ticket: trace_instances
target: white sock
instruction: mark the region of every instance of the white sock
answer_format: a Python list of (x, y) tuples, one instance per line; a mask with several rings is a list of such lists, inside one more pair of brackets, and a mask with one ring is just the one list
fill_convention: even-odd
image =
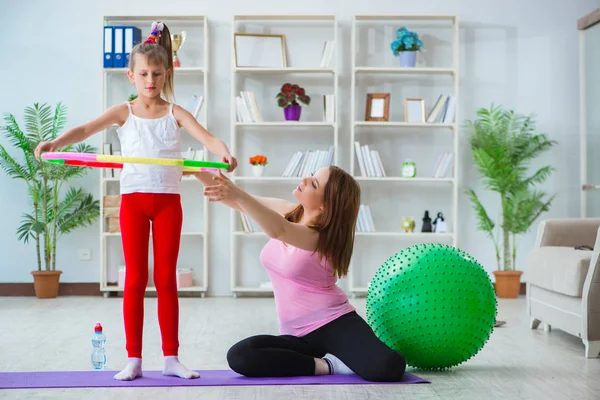
[(164, 366), (163, 375), (173, 376), (177, 376), (181, 378), (188, 379), (192, 379), (200, 377), (199, 373), (189, 369), (180, 363), (177, 356), (165, 356), (165, 362)]
[(322, 358), (330, 362), (332, 367), (332, 373), (335, 374), (354, 374), (354, 372), (340, 360), (340, 359), (333, 355), (329, 353), (328, 353)]
[(142, 376), (142, 358), (128, 358), (128, 362), (125, 368), (120, 372), (114, 375), (114, 379), (124, 381), (130, 381)]

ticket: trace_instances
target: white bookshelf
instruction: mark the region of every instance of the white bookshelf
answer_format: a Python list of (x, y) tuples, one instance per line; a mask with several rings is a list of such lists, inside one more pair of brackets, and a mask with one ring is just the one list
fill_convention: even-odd
[[(282, 176), (287, 164), (296, 151), (321, 150), (333, 148), (332, 164), (338, 164), (338, 51), (337, 18), (332, 15), (234, 15), (232, 19), (231, 54), (231, 152), (239, 159), (239, 166), (231, 175), (232, 181), (244, 186), (252, 193), (269, 196), (289, 195), (302, 178)], [(230, 286), (233, 297), (243, 294), (271, 294), (273, 289), (261, 286), (257, 279), (264, 283), (269, 279), (259, 261), (259, 251), (269, 238), (262, 232), (246, 232), (240, 222), (240, 213), (231, 209)], [(285, 34), (286, 67), (237, 67), (235, 60), (235, 33)], [(300, 84), (311, 98), (310, 106), (302, 105), (302, 114), (299, 121), (285, 121), (282, 109), (277, 104), (275, 97), (284, 82)], [(240, 91), (251, 91), (258, 94), (256, 100), (263, 122), (239, 122), (236, 113), (236, 96), (240, 96)], [(248, 159), (257, 154), (267, 155), (268, 163), (264, 175), (257, 177), (252, 175)], [(333, 121), (327, 121), (323, 116), (323, 98), (324, 94), (332, 94), (334, 99)], [(330, 63), (325, 67), (319, 65), (325, 40), (333, 40), (333, 51)]]
[[(459, 30), (457, 17), (452, 15), (356, 15), (352, 20), (351, 53), (351, 77), (350, 170), (362, 187), (363, 203), (380, 196), (386, 198), (385, 214), (379, 213), (379, 220), (374, 218), (375, 232), (357, 232), (354, 253), (348, 276), (348, 290), (353, 296), (366, 295), (370, 278), (384, 261), (402, 249), (418, 243), (436, 242), (457, 245), (458, 185), (457, 163), (459, 146), (458, 113), (458, 100)], [(425, 121), (437, 98), (437, 93), (456, 96), (456, 105), (454, 119), (452, 123), (431, 122), (404, 122), (404, 98), (423, 98), (425, 102)], [(391, 53), (390, 44), (396, 37), (396, 30), (402, 26), (418, 33), (425, 46), (425, 52), (417, 56), (418, 62), (415, 67), (401, 67)], [(356, 154), (355, 141), (359, 141), (360, 145), (369, 144), (370, 150), (387, 151), (387, 158), (381, 157), (385, 172), (383, 177), (361, 176)], [(366, 121), (365, 110), (367, 93), (391, 93), (388, 121)], [(432, 178), (435, 159), (427, 156), (426, 151), (439, 140), (445, 141), (444, 150), (453, 154), (453, 162), (447, 176)], [(438, 211), (442, 211), (448, 226), (448, 233), (421, 233), (423, 211), (427, 209), (433, 222)], [(419, 147), (410, 158), (417, 163), (417, 175), (413, 178), (401, 177), (401, 165), (404, 160), (403, 149), (413, 145)], [(438, 195), (427, 195), (427, 190), (446, 190), (444, 210), (428, 208), (430, 200)], [(432, 39), (437, 31), (443, 31), (446, 36), (439, 41), (450, 43), (441, 52), (444, 56), (436, 57), (437, 44)], [(402, 232), (401, 225), (401, 216), (414, 217), (415, 225), (414, 232)], [(405, 204), (406, 193), (425, 193), (417, 206)], [(377, 230), (378, 225), (390, 226), (390, 222), (383, 219), (394, 220), (397, 229)], [(436, 92), (436, 84), (442, 80), (445, 88)], [(395, 140), (401, 141), (399, 146), (390, 144)], [(421, 96), (420, 89), (430, 92)], [(397, 160), (391, 159), (398, 153)]]
[[(186, 31), (187, 38), (177, 53), (181, 62), (181, 67), (174, 68), (175, 102), (186, 109), (192, 94), (203, 96), (203, 105), (197, 120), (210, 131), (208, 124), (208, 81), (209, 51), (208, 20), (205, 16), (162, 15), (126, 16), (103, 16), (103, 26), (116, 25), (131, 25), (140, 28), (142, 33), (142, 41), (148, 37), (152, 22), (158, 20), (165, 21), (172, 35)], [(193, 286), (180, 288), (178, 292), (205, 295), (208, 283), (208, 255), (209, 233), (208, 200), (202, 193), (202, 185), (194, 179), (186, 176), (182, 178), (181, 187), (182, 206), (184, 215), (178, 264), (178, 268), (190, 268), (193, 274)], [(105, 170), (100, 170), (100, 198), (102, 203), (100, 217), (100, 289), (106, 297), (113, 293), (123, 292), (123, 287), (117, 286), (118, 271), (124, 264), (120, 232), (109, 232), (104, 212), (104, 195), (119, 195), (119, 178), (107, 176)], [(102, 106), (104, 110), (113, 105), (126, 102), (130, 94), (135, 93), (135, 88), (130, 83), (126, 75), (128, 68), (102, 68)], [(208, 159), (207, 149), (182, 129), (181, 135), (183, 155), (189, 147), (204, 151), (204, 159)], [(106, 143), (111, 143), (114, 150), (120, 147), (115, 125), (114, 126), (102, 132), (102, 152)], [(146, 292), (155, 292), (152, 276), (153, 266), (152, 233), (150, 231), (149, 256), (149, 282)], [(204, 201), (198, 201), (201, 196)]]

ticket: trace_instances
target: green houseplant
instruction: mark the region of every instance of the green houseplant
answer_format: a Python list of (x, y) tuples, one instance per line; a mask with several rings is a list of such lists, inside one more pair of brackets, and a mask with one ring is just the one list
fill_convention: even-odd
[[(95, 222), (99, 215), (99, 202), (81, 188), (63, 187), (70, 179), (87, 174), (87, 168), (73, 167), (38, 162), (34, 155), (35, 148), (42, 141), (50, 141), (57, 137), (66, 124), (66, 107), (59, 102), (54, 111), (50, 105), (35, 103), (33, 107), (26, 107), (24, 113), (25, 131), (23, 131), (12, 114), (5, 114), (4, 119), (5, 125), (0, 128), (5, 137), (20, 154), (11, 154), (4, 146), (0, 145), (0, 167), (10, 177), (23, 180), (27, 186), (30, 201), (29, 212), (22, 215), (21, 225), (17, 229), (18, 239), (25, 242), (34, 241), (37, 255), (37, 270), (33, 271), (35, 292), (38, 298), (49, 298), (58, 296), (59, 275), (63, 272), (55, 269), (57, 257), (56, 250), (57, 240), (62, 236), (68, 234), (79, 227), (88, 226)], [(85, 144), (63, 148), (62, 151), (95, 152), (95, 147)]]
[(469, 132), (469, 140), (475, 165), (482, 178), (483, 188), (497, 193), (500, 198), (500, 223), (496, 224), (473, 190), (468, 188), (467, 193), (476, 212), (479, 230), (483, 231), (493, 242), (496, 254), (497, 269), (494, 273), (496, 280), (496, 290), (499, 297), (517, 297), (519, 292), (521, 271), (516, 268), (517, 237), (527, 233), (534, 221), (544, 212), (548, 211), (554, 198), (539, 190), (537, 186), (544, 182), (555, 169), (550, 166), (544, 166), (531, 173), (529, 169), (531, 161), (557, 143), (549, 139), (546, 134), (537, 133), (533, 117), (520, 115), (514, 112), (492, 104), (490, 108), (482, 108), (477, 111), (477, 118), (473, 121), (467, 121), (465, 126)]

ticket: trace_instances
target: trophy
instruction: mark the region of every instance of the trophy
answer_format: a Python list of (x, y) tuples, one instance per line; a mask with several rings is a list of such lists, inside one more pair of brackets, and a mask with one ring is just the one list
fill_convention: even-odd
[(186, 37), (186, 32), (182, 30), (181, 34), (172, 34), (171, 37), (172, 46), (173, 54), (173, 66), (176, 67), (180, 67), (180, 63), (179, 59), (177, 55), (177, 50), (179, 50), (185, 41)]

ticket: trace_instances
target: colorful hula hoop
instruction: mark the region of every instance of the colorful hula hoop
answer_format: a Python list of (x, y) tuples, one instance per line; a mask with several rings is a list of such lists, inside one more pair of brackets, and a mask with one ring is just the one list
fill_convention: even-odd
[(183, 171), (192, 171), (196, 172), (229, 168), (229, 164), (220, 162), (178, 159), (138, 157), (108, 155), (84, 153), (65, 152), (48, 152), (41, 155), (42, 161), (54, 164), (85, 167), (102, 168), (114, 168), (116, 169), (123, 168), (123, 163), (147, 164), (151, 165), (183, 167)]

